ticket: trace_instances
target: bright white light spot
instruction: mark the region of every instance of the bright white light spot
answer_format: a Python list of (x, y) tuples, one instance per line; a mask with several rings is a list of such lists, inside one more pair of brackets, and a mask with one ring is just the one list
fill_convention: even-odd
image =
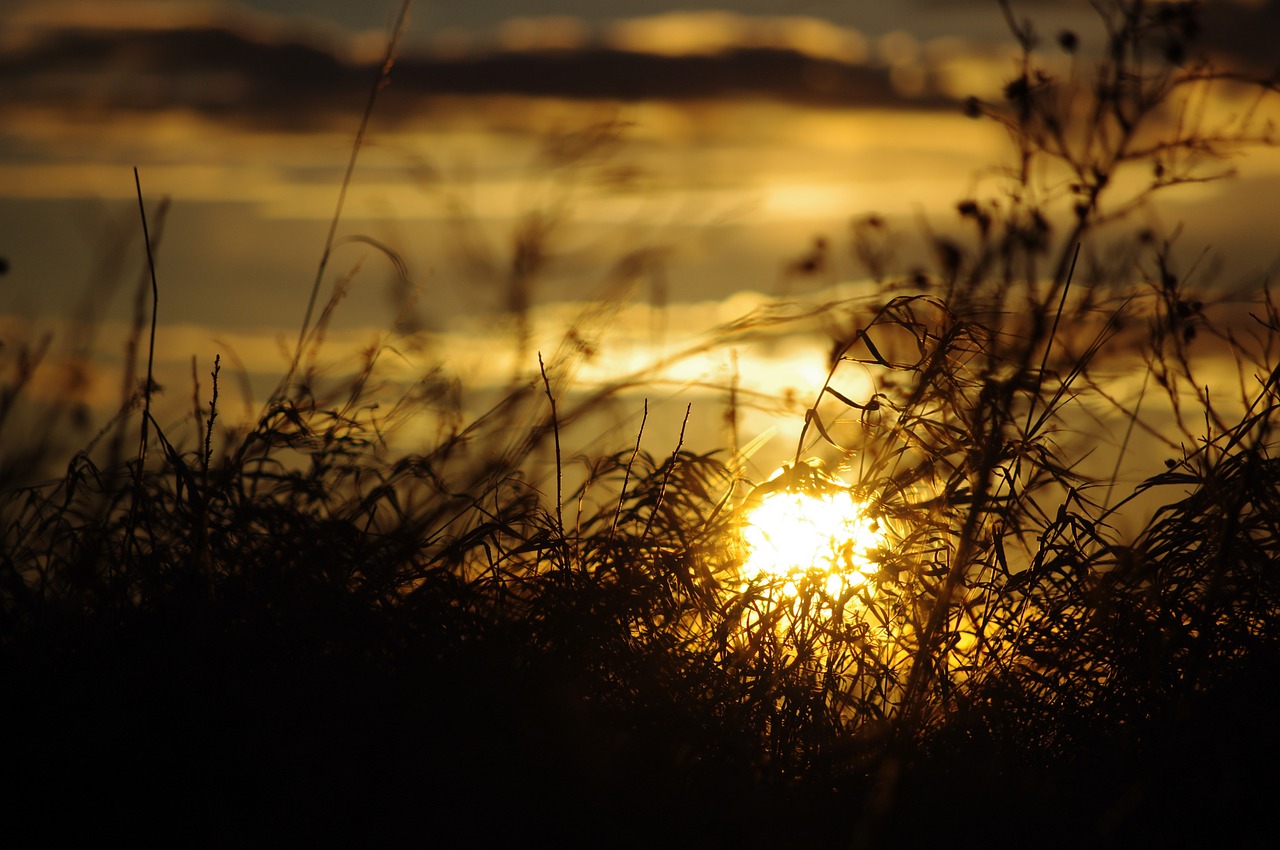
[(883, 542), (883, 534), (877, 521), (867, 514), (866, 506), (856, 501), (848, 490), (825, 492), (803, 492), (780, 490), (765, 495), (758, 505), (745, 514), (742, 536), (747, 552), (743, 570), (748, 578), (795, 577), (809, 573), (827, 574), (826, 590), (835, 595), (842, 587), (864, 585), (878, 567), (870, 559)]

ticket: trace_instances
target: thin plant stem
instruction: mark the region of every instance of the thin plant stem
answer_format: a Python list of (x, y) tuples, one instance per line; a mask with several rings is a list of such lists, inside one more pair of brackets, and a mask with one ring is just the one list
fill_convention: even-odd
[(557, 528), (563, 546), (565, 537), (563, 518), (563, 472), (559, 426), (556, 402), (554, 395), (551, 389), (541, 352), (538, 352), (538, 361), (545, 392), (550, 403), (555, 455), (556, 477), (556, 504), (555, 504)]
[(691, 403), (687, 405), (677, 445), (664, 472), (657, 499), (650, 513), (641, 536), (641, 540), (647, 539), (653, 523), (664, 502), (669, 481), (683, 445), (687, 426), (691, 413)]
[(281, 385), (280, 392), (287, 392), (299, 365), (322, 283), (336, 240), (336, 234), (356, 165), (373, 112), (378, 92), (388, 84), (400, 41), (406, 28), (412, 0), (404, 0), (388, 40), (383, 60), (375, 77), (369, 93), (340, 188), (304, 316), (293, 358), (286, 379)]
[(610, 542), (614, 540), (620, 516), (625, 500), (627, 488), (629, 483), (635, 459), (638, 454), (648, 415), (648, 402), (647, 397), (644, 401), (642, 420), (638, 430), (636, 442), (626, 467), (622, 486), (618, 499), (607, 540)]
[(1120, 468), (1135, 428), (1148, 386), (1151, 370), (1144, 370), (1143, 379), (1136, 404), (1129, 418), (1124, 436), (1117, 455), (1116, 461), (1112, 470), (1102, 505), (1104, 511), (1109, 508), (1113, 491), (1118, 479)]
[(152, 292), (152, 303), (146, 383), (144, 389), (144, 409), (140, 429), (140, 439), (138, 457), (138, 476), (141, 477), (141, 468), (146, 459), (148, 447), (149, 423), (151, 419), (151, 410), (152, 390), (154, 386), (154, 360), (158, 310), (158, 286), (153, 253), (138, 169), (135, 165), (133, 170)]
[(1031, 430), (1035, 408), (1035, 404), (1039, 397), (1049, 356), (1053, 345), (1070, 288), (1081, 247), (1081, 243), (1077, 242), (1075, 248), (1065, 280), (1061, 295), (1044, 349), (1037, 377), (1036, 390), (1031, 396), (1028, 405), (1026, 424), (1024, 431), (1029, 434)]

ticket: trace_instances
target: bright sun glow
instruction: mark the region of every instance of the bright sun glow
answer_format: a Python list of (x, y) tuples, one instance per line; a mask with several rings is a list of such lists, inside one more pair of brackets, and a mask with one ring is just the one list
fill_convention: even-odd
[(747, 552), (744, 564), (745, 575), (750, 578), (794, 578), (813, 572), (827, 575), (827, 590), (834, 595), (844, 587), (863, 585), (878, 568), (871, 558), (873, 553), (882, 546), (884, 537), (878, 522), (867, 514), (866, 506), (856, 501), (847, 489), (829, 491), (807, 492), (779, 490), (766, 494), (757, 505), (746, 513), (742, 533)]

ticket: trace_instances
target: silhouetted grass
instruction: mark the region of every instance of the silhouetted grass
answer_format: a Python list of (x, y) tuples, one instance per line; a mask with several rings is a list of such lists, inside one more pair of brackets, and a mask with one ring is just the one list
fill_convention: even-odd
[[(1112, 42), (1097, 74), (1104, 81), (1076, 144), (1078, 104), (1035, 65), (1036, 39), (1010, 15), (1027, 58), (1003, 105), (972, 105), (1009, 125), (1020, 157), (999, 201), (963, 200), (956, 209), (972, 240), (936, 236), (937, 269), (896, 278), (864, 227), (854, 237), (883, 293), (874, 301), (825, 307), (833, 332), (829, 377), (803, 418), (794, 462), (775, 486), (829, 486), (803, 455), (821, 448), (883, 521), (886, 537), (872, 582), (833, 591), (819, 575), (773, 580), (743, 576), (739, 526), (751, 489), (738, 458), (675, 443), (668, 454), (643, 451), (640, 438), (583, 457), (583, 474), (567, 476), (566, 428), (643, 376), (588, 394), (569, 394), (574, 344), (515, 381), (493, 409), (467, 420), (448, 376), (435, 372), (385, 405), (376, 348), (345, 382), (326, 381), (316, 363), (339, 293), (302, 331), (296, 360), (253, 424), (219, 431), (218, 368), (188, 435), (168, 434), (150, 414), (151, 384), (127, 394), (113, 432), (143, 416), (139, 453), (77, 451), (56, 483), (29, 487), (9, 472), (0, 499), (0, 648), (12, 832), (41, 837), (138, 835), (184, 845), (520, 843), (604, 846), (925, 846), (955, 839), (1075, 845), (1199, 841), (1238, 845), (1265, 839), (1266, 786), (1254, 780), (1277, 754), (1280, 467), (1273, 457), (1280, 320), (1266, 295), (1255, 302), (1251, 330), (1220, 324), (1173, 270), (1168, 244), (1133, 237), (1148, 284), (1120, 290), (1077, 277), (1077, 253), (1094, 229), (1135, 202), (1108, 196), (1117, 171), (1184, 151), (1224, 150), (1250, 133), (1209, 137), (1182, 126), (1153, 154), (1150, 101), (1212, 77), (1143, 59), (1151, 38), (1184, 34), (1183, 7), (1101, 6)], [(1161, 451), (1137, 487), (1085, 470), (1078, 423), (1111, 415), (1122, 460), (1138, 441)], [(1078, 174), (1063, 233), (1035, 191), (1038, 157)], [(1241, 403), (1205, 390), (1197, 341), (1215, 340), (1235, 363)], [(23, 399), (41, 343), (7, 349), (0, 426)], [(386, 436), (412, 416), (441, 423), (435, 444), (417, 454), (391, 450)], [(1133, 400), (1119, 397), (1104, 365), (1142, 362), (1157, 386)], [(721, 328), (708, 345), (787, 324), (767, 311)], [(841, 388), (850, 369), (873, 376), (875, 392), (856, 399)], [(1139, 198), (1196, 173), (1160, 171)], [(534, 460), (554, 450), (553, 482), (534, 477)], [(1138, 533), (1118, 531), (1138, 511)]]

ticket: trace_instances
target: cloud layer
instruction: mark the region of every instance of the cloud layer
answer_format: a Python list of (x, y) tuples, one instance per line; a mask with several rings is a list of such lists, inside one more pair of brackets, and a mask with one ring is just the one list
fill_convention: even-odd
[[(678, 45), (663, 36), (662, 20), (616, 30), (615, 46), (596, 44), (573, 49), (547, 49), (525, 39), (535, 49), (495, 50), (454, 55), (419, 53), (400, 57), (392, 79), (397, 98), (382, 117), (395, 120), (414, 113), (421, 99), (454, 95), (508, 95), (597, 101), (767, 99), (803, 105), (927, 109), (955, 105), (919, 86), (906, 97), (888, 67), (853, 64), (860, 51), (855, 40), (836, 28), (795, 21), (745, 30), (719, 45), (701, 39)], [(0, 58), (0, 81), (8, 105), (76, 110), (113, 109), (139, 110), (184, 109), (241, 123), (304, 128), (360, 107), (371, 80), (371, 69), (316, 41), (275, 38), (222, 25), (169, 28), (77, 28), (50, 30)], [(703, 33), (712, 33), (711, 21), (704, 20)]]

